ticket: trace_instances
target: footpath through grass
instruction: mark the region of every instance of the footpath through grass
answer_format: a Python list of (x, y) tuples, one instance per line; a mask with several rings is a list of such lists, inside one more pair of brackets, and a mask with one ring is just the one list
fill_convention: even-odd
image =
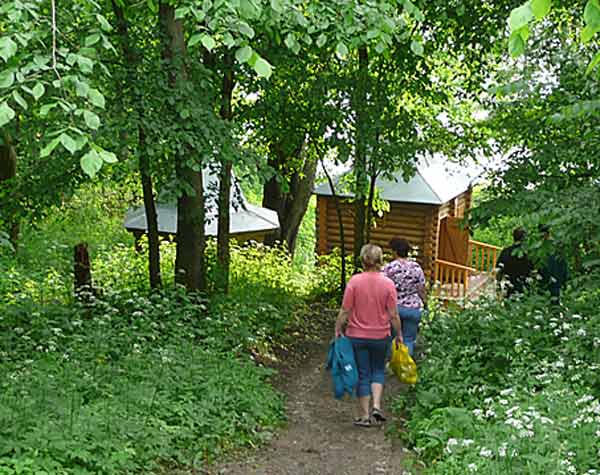
[(490, 475), (523, 474), (579, 474), (591, 475), (600, 473), (600, 298), (600, 290), (593, 289), (564, 297), (564, 308), (559, 311), (548, 306), (547, 299), (535, 296), (502, 304), (487, 302), (462, 311), (436, 311), (422, 324), (422, 334), (425, 344), (425, 358), (419, 365), (419, 382), (414, 389), (396, 399), (395, 410), (407, 418), (404, 436), (427, 467), (420, 473), (447, 475), (475, 473)]

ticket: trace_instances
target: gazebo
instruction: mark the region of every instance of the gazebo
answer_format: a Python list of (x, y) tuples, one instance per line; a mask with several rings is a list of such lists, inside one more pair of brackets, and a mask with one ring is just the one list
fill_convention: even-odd
[[(462, 224), (462, 219), (471, 207), (473, 178), (463, 170), (452, 171), (441, 164), (429, 164), (421, 163), (412, 178), (405, 182), (401, 173), (396, 173), (393, 180), (377, 179), (376, 184), (380, 198), (389, 202), (389, 211), (381, 218), (376, 219), (371, 231), (371, 241), (391, 253), (388, 242), (395, 236), (406, 238), (415, 250), (415, 258), (421, 265), (430, 281), (449, 291), (450, 295), (461, 298), (474, 291), (485, 281), (495, 266), (497, 247), (471, 240), (468, 231)], [(314, 191), (317, 196), (316, 230), (318, 254), (324, 254), (341, 245), (338, 217), (332, 191), (328, 183), (317, 185)], [(336, 189), (336, 195), (340, 198), (346, 251), (353, 252), (354, 212), (351, 193), (340, 193)]]
[[(266, 235), (271, 233), (279, 228), (279, 219), (276, 211), (265, 208), (248, 203), (234, 176), (232, 181), (230, 215), (230, 236), (240, 242), (251, 240), (262, 241)], [(217, 236), (218, 214), (217, 201), (218, 179), (216, 175), (205, 168), (203, 172), (203, 179), (205, 191), (205, 208), (206, 212), (205, 235), (210, 236)], [(156, 203), (159, 234), (165, 237), (177, 235), (177, 207), (175, 203)], [(123, 226), (135, 235), (137, 241), (147, 231), (147, 224), (145, 210), (143, 206), (128, 209)]]

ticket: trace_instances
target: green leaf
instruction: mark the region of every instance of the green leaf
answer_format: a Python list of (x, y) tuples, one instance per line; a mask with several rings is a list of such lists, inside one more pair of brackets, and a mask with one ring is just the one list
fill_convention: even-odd
[(232, 33), (226, 32), (223, 36), (222, 40), (223, 44), (229, 48), (232, 48), (235, 44), (235, 40), (231, 34)]
[(17, 45), (11, 38), (4, 36), (6, 37), (0, 37), (0, 55), (6, 63), (12, 56), (14, 56), (17, 50)]
[(596, 33), (596, 31), (591, 25), (587, 25), (582, 29), (581, 34), (581, 38), (580, 38), (582, 43), (588, 43), (593, 37)]
[(72, 154), (74, 154), (77, 150), (77, 144), (68, 134), (64, 133), (62, 133), (59, 137), (59, 139), (64, 148)]
[(3, 101), (0, 105), (0, 127), (1, 127), (8, 123), (15, 117), (15, 113), (13, 109), (10, 107), (6, 101)]
[(78, 55), (77, 60), (78, 65), (82, 72), (86, 73), (90, 73), (94, 70), (93, 69), (94, 62), (90, 59), (84, 56)]
[(270, 4), (272, 9), (278, 13), (282, 13), (283, 11), (283, 1), (281, 0), (270, 0)]
[(90, 87), (88, 83), (84, 81), (82, 81), (76, 80), (75, 84), (76, 94), (80, 97), (87, 97)]
[(320, 34), (317, 39), (316, 42), (317, 45), (320, 49), (327, 41), (327, 36), (324, 34)]
[(525, 47), (525, 43), (519, 31), (515, 31), (510, 35), (509, 42), (509, 52), (512, 57), (515, 58), (523, 54)]
[(370, 29), (369, 31), (368, 29), (366, 36), (368, 40), (370, 40), (376, 38), (380, 35), (381, 32), (379, 30), (375, 29)]
[(57, 103), (50, 103), (52, 104), (47, 104), (43, 105), (40, 109), (40, 115), (43, 117), (45, 117), (53, 108), (57, 106)]
[(551, 0), (531, 0), (530, 4), (531, 10), (536, 19), (536, 20), (540, 20), (544, 18), (549, 12), (551, 7)]
[(19, 92), (15, 90), (12, 94), (15, 101), (16, 102), (25, 110), (28, 108), (28, 104)]
[(585, 7), (584, 12), (584, 20), (586, 24), (591, 26), (595, 29), (600, 27), (600, 0), (588, 0)]
[(95, 106), (103, 109), (105, 106), (105, 100), (103, 95), (96, 89), (90, 89), (88, 93), (88, 98), (93, 105)]
[(509, 20), (509, 25), (511, 32), (516, 31), (525, 26), (532, 20), (534, 19), (534, 15), (532, 11), (529, 1), (523, 5), (517, 8), (513, 9), (510, 15)]
[(45, 90), (45, 88), (43, 84), (38, 82), (33, 88), (31, 92), (36, 101), (40, 99), (44, 94)]
[(586, 74), (589, 75), (598, 64), (600, 64), (600, 52), (599, 50), (589, 64), (586, 70)]
[(239, 32), (243, 34), (245, 36), (251, 39), (254, 37), (255, 33), (253, 29), (245, 22), (241, 21), (243, 22), (239, 22), (238, 27)]
[(102, 36), (98, 33), (94, 33), (86, 37), (85, 41), (85, 45), (89, 47), (90, 46), (92, 46), (100, 41), (101, 37)]
[(189, 12), (190, 11), (190, 7), (180, 7), (175, 10), (175, 19), (181, 19), (185, 17)]
[(349, 52), (347, 47), (343, 42), (339, 42), (336, 46), (336, 53), (337, 57), (341, 60), (344, 60), (347, 56)]
[(413, 39), (410, 46), (413, 53), (418, 56), (422, 56), (424, 52), (424, 48), (421, 42), (414, 40)]
[(253, 53), (253, 51), (251, 47), (246, 45), (246, 46), (242, 47), (237, 50), (235, 54), (236, 60), (240, 63), (245, 63), (249, 60)]
[(260, 8), (251, 0), (240, 0), (239, 3), (240, 7), (240, 11), (244, 18), (253, 19), (257, 18), (260, 14)]
[(286, 37), (284, 41), (285, 45), (295, 54), (297, 54), (300, 50), (300, 46), (295, 37), (293, 33), (289, 33)]
[(43, 158), (50, 155), (55, 148), (57, 147), (60, 142), (60, 138), (57, 137), (50, 142), (42, 149), (40, 153), (40, 157)]
[(91, 129), (96, 130), (99, 128), (100, 124), (100, 120), (97, 114), (86, 109), (83, 113), (85, 122), (87, 126)]
[(201, 41), (202, 37), (202, 34), (193, 34), (188, 43), (188, 47), (192, 47)]
[(93, 150), (91, 150), (81, 157), (80, 163), (81, 167), (86, 174), (92, 178), (93, 178), (102, 167), (103, 161), (97, 152)]
[(97, 13), (96, 17), (98, 21), (100, 24), (101, 29), (107, 32), (108, 32), (112, 31), (112, 27), (105, 17)]
[(13, 71), (11, 70), (0, 71), (0, 89), (4, 88), (8, 88), (12, 86), (14, 83), (15, 79), (15, 75)]
[(261, 77), (263, 77), (267, 79), (271, 76), (272, 72), (272, 66), (264, 59), (260, 57), (256, 60), (256, 61), (253, 67), (257, 74)]
[(209, 51), (211, 51), (215, 48), (216, 44), (216, 42), (210, 35), (204, 34), (201, 38), (202, 45)]
[(99, 153), (99, 155), (105, 163), (110, 163), (108, 164), (117, 163), (118, 161), (117, 156), (113, 153), (105, 150), (101, 150), (97, 153)]

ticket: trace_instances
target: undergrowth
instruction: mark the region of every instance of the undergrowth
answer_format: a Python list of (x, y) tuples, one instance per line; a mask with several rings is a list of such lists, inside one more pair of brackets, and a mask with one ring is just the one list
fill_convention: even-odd
[(398, 397), (395, 402), (395, 411), (408, 418), (404, 437), (428, 467), (422, 473), (446, 475), (478, 472), (492, 475), (509, 473), (548, 474), (597, 474), (600, 470), (600, 320), (597, 310), (600, 304), (600, 293), (594, 287), (580, 290), (564, 297), (564, 307), (549, 306), (547, 296), (534, 295), (518, 300), (485, 302), (464, 310), (434, 312), (421, 328), (426, 347), (424, 360), (419, 363), (419, 381), (413, 390)]
[[(146, 252), (135, 252), (132, 239), (121, 226), (127, 203), (116, 193), (108, 193), (100, 200), (92, 188), (81, 193), (40, 222), (24, 224), (19, 251), (15, 254), (4, 245), (0, 252), (0, 475), (161, 473), (176, 468), (198, 470), (235, 447), (260, 445), (284, 419), (282, 396), (267, 383), (272, 371), (256, 364), (256, 357), (271, 352), (273, 347), (290, 339), (290, 329), (297, 331), (312, 314), (306, 300), (330, 291), (329, 271), (322, 268), (307, 272), (311, 266), (294, 264), (284, 248), (268, 248), (256, 243), (232, 246), (230, 295), (187, 295), (173, 286), (174, 243), (161, 243), (161, 259), (164, 290), (151, 293), (147, 281)], [(72, 298), (72, 245), (82, 241), (89, 242), (94, 290), (79, 300)], [(215, 246), (210, 242), (207, 254), (210, 278)]]

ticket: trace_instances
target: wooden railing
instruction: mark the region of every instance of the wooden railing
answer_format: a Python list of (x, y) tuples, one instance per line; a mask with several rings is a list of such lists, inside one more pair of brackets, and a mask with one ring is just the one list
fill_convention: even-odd
[(496, 246), (477, 241), (471, 240), (469, 242), (469, 253), (467, 263), (473, 268), (480, 272), (491, 272), (495, 269), (499, 251), (501, 248)]
[(468, 294), (469, 286), (469, 277), (473, 272), (477, 272), (477, 269), (470, 267), (438, 259), (435, 261), (434, 272), (434, 280), (435, 290), (438, 295), (443, 294), (444, 297), (457, 298), (463, 298)]

